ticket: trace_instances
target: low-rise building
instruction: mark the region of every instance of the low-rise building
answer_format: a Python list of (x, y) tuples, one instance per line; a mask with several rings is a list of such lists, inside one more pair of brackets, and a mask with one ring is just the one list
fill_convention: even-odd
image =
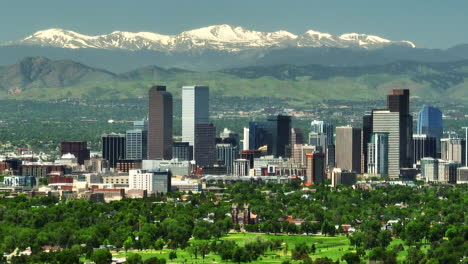
[(130, 170), (129, 175), (129, 190), (146, 190), (149, 194), (164, 193), (171, 191), (171, 171), (152, 170), (154, 171), (140, 170)]

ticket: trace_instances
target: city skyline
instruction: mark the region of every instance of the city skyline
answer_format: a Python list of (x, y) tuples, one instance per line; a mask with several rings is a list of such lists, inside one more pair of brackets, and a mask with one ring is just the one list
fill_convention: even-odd
[(111, 0), (70, 2), (61, 0), (18, 0), (0, 4), (0, 186), (0, 263), (130, 263), (134, 264), (201, 263), (359, 264), (364, 263), (463, 263), (466, 259), (467, 220), (464, 214), (468, 188), (468, 36), (466, 30), (468, 0), (424, 1), (257, 0), (253, 1), (185, 0)]

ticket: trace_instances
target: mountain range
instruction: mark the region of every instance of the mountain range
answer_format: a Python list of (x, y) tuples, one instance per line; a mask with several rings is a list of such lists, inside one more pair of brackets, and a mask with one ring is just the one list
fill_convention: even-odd
[(73, 31), (55, 28), (39, 31), (23, 39), (6, 44), (9, 45), (32, 45), (73, 49), (89, 49), (128, 50), (132, 51), (141, 50), (149, 50), (167, 52), (194, 52), (206, 50), (214, 50), (236, 52), (252, 49), (284, 48), (291, 47), (329, 47), (374, 49), (392, 45), (397, 45), (415, 48), (415, 44), (409, 41), (394, 41), (371, 35), (352, 33), (344, 34), (337, 36), (312, 30), (309, 30), (299, 36), (283, 30), (272, 32), (262, 32), (250, 30), (241, 27), (225, 25), (215, 25), (183, 32), (176, 35), (165, 35), (149, 32), (135, 32), (115, 31), (109, 34), (93, 36), (84, 35)]
[(270, 66), (280, 64), (305, 65), (316, 64), (341, 67), (375, 65), (381, 65), (404, 60), (411, 60), (425, 62), (447, 62), (468, 59), (468, 45), (461, 45), (445, 50), (421, 48), (409, 41), (401, 41), (389, 40), (378, 36), (354, 33), (336, 35), (310, 30), (298, 35), (282, 30), (271, 32), (263, 32), (227, 25), (216, 25), (187, 31), (174, 35), (165, 35), (148, 32), (135, 33), (122, 31), (116, 31), (106, 35), (90, 36), (62, 29), (48, 29), (36, 32), (22, 39), (0, 44), (0, 65), (10, 65), (16, 63), (25, 57), (41, 56), (56, 60), (70, 60), (114, 72), (125, 72), (146, 66), (157, 65), (169, 68), (173, 67), (195, 71), (213, 71), (250, 66)]
[(391, 88), (409, 88), (413, 96), (417, 96), (427, 100), (467, 101), (468, 95), (468, 60), (455, 62), (432, 63), (409, 61), (403, 61), (380, 65), (364, 66), (334, 67), (319, 65), (296, 65), (254, 66), (207, 72), (196, 72), (173, 68), (164, 68), (156, 66), (147, 66), (123, 73), (118, 74), (105, 70), (99, 69), (69, 60), (52, 60), (42, 57), (28, 57), (16, 64), (0, 67), (0, 98), (31, 99), (42, 100), (66, 98), (111, 99), (146, 96), (149, 87), (156, 84), (165, 84), (176, 97), (180, 96), (180, 87), (189, 84), (205, 84), (210, 86), (210, 93), (215, 96), (229, 97), (280, 97), (284, 102), (299, 105), (307, 105), (318, 100), (358, 100), (381, 99)]

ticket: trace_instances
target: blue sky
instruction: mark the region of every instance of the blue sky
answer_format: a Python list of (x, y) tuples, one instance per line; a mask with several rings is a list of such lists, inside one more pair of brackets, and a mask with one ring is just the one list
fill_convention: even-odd
[(394, 40), (410, 40), (420, 47), (445, 48), (468, 42), (468, 0), (294, 0), (132, 0), (81, 0), (77, 1), (57, 0), (6, 0), (0, 2), (0, 42), (19, 39), (39, 30), (55, 27), (73, 30), (85, 34), (105, 34), (116, 30), (157, 32), (163, 34), (176, 34), (182, 31), (215, 24), (230, 24), (262, 31), (271, 31), (283, 29), (299, 35), (309, 29), (336, 34), (354, 32), (372, 34)]

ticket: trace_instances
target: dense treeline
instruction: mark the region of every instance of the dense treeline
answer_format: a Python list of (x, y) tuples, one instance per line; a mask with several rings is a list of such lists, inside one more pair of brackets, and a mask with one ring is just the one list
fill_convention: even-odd
[[(59, 246), (69, 250), (53, 254), (57, 257), (72, 256), (93, 257), (93, 249), (103, 245), (112, 245), (118, 248), (133, 249), (161, 249), (165, 247), (170, 249), (185, 248), (201, 256), (211, 252), (217, 253), (224, 259), (239, 262), (252, 261), (265, 250), (279, 247), (275, 241), (258, 241), (257, 248), (253, 245), (240, 247), (223, 245), (222, 238), (231, 229), (239, 230), (239, 226), (233, 225), (230, 216), (232, 203), (250, 205), (252, 212), (258, 215), (261, 223), (245, 226), (248, 231), (269, 233), (308, 234), (320, 233), (332, 236), (344, 232), (340, 225), (349, 224), (360, 230), (348, 237), (356, 253), (349, 252), (348, 258), (385, 260), (392, 264), (400, 248), (387, 249), (394, 237), (402, 238), (409, 247), (408, 263), (456, 263), (467, 250), (468, 231), (465, 216), (467, 196), (467, 186), (437, 186), (418, 188), (398, 186), (381, 187), (371, 191), (357, 190), (341, 186), (335, 189), (324, 186), (314, 186), (315, 192), (300, 190), (301, 186), (296, 182), (284, 185), (272, 184), (262, 185), (243, 183), (228, 185), (223, 197), (220, 201), (211, 193), (192, 194), (187, 201), (180, 201), (181, 193), (171, 193), (168, 198), (171, 202), (162, 202), (162, 196), (140, 200), (127, 199), (106, 204), (80, 200), (58, 201), (55, 197), (29, 198), (22, 196), (11, 198), (0, 198), (0, 251), (10, 253), (16, 249), (23, 250), (28, 247), (32, 248), (34, 262), (41, 262), (39, 257), (46, 258), (47, 254), (41, 253), (41, 246)], [(305, 219), (299, 226), (277, 219), (289, 217)], [(390, 231), (380, 229), (388, 220), (399, 220)], [(311, 253), (311, 249), (304, 250), (296, 247), (293, 257)], [(429, 245), (427, 252), (421, 250), (424, 245)], [(198, 243), (189, 242), (193, 236)], [(433, 258), (439, 262), (431, 262)]]

